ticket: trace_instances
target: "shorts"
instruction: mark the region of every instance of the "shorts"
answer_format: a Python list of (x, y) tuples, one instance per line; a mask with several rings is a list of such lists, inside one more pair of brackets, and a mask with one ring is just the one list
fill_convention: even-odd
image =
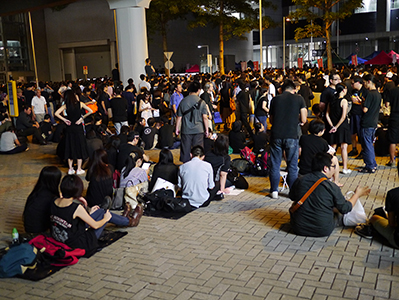
[(360, 121), (362, 116), (360, 115), (351, 115), (350, 120), (350, 124), (351, 134), (360, 134), (361, 130)]

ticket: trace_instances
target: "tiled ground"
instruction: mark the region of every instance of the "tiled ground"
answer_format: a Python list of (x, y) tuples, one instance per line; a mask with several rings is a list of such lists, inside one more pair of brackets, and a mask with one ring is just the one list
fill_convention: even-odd
[[(39, 282), (32, 282), (19, 279), (0, 279), (0, 299), (201, 299), (399, 299), (399, 252), (383, 245), (379, 242), (363, 239), (353, 233), (353, 228), (337, 228), (329, 238), (307, 238), (296, 236), (289, 232), (289, 199), (282, 195), (277, 201), (267, 197), (269, 182), (264, 178), (251, 177), (249, 190), (237, 196), (227, 196), (225, 200), (196, 211), (178, 220), (143, 217), (139, 227), (126, 229), (130, 234), (89, 259), (81, 259), (78, 264), (64, 269), (52, 276)], [(54, 154), (56, 145), (42, 146), (31, 145), (31, 151), (13, 156), (0, 156), (0, 204), (0, 241), (3, 245), (10, 237), (13, 226), (23, 232), (21, 216), (25, 201), (35, 182), (42, 167), (49, 164), (60, 165)], [(388, 158), (378, 158), (379, 169), (376, 174), (360, 174), (356, 172), (342, 178), (344, 194), (360, 184), (371, 186), (372, 192), (367, 198), (362, 199), (367, 213), (382, 205), (387, 191), (397, 185), (396, 169), (383, 167)], [(350, 168), (363, 165), (361, 161), (350, 159)], [(152, 157), (156, 157), (158, 152), (152, 152)]]

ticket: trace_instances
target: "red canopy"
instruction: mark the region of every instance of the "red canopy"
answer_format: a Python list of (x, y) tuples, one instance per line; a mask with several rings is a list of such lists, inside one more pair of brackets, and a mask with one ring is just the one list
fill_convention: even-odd
[(392, 59), (395, 55), (396, 57), (396, 61), (399, 61), (399, 54), (392, 50), (388, 53), (388, 57), (389, 55)]
[(382, 51), (379, 54), (373, 58), (369, 60), (364, 63), (366, 65), (378, 65), (391, 64), (392, 62), (392, 57), (389, 56), (386, 52)]
[(200, 68), (199, 67), (196, 63), (195, 65), (194, 65), (190, 68), (186, 70), (186, 73), (199, 73)]

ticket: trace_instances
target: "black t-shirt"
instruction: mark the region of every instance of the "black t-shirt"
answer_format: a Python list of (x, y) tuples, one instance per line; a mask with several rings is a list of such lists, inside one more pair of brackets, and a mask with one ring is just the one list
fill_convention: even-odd
[(300, 112), (302, 108), (306, 108), (306, 105), (302, 96), (293, 94), (289, 92), (282, 92), (284, 93), (273, 98), (270, 109), (270, 114), (273, 118), (273, 123), (271, 131), (273, 139), (298, 139), (298, 128)]
[(158, 178), (161, 178), (170, 182), (174, 184), (178, 184), (178, 173), (179, 167), (172, 163), (169, 164), (161, 164), (163, 165), (157, 164), (155, 165), (153, 173), (151, 180), (149, 184), (149, 191), (151, 192)]
[(117, 163), (116, 168), (118, 171), (121, 171), (125, 165), (126, 161), (126, 160), (131, 152), (136, 151), (141, 152), (139, 153), (144, 154), (144, 151), (140, 148), (136, 146), (126, 143), (127, 144), (120, 145), (119, 151), (117, 159)]
[(31, 106), (31, 104), (32, 100), (35, 95), (35, 92), (31, 90), (25, 90), (24, 89), (23, 94), (25, 98), (25, 101), (27, 106)]
[[(358, 104), (352, 103), (352, 107), (350, 112), (352, 116), (353, 115), (363, 115), (363, 113), (362, 106)], [(368, 90), (363, 86), (362, 87), (359, 91), (355, 90), (352, 91), (352, 95), (355, 93), (359, 94), (358, 95), (362, 100), (363, 101), (365, 100), (368, 94)]]
[(206, 154), (212, 150), (214, 145), (214, 140), (213, 140), (209, 138), (204, 138), (204, 153)]
[(212, 165), (214, 176), (214, 181), (216, 182), (220, 181), (220, 171), (223, 171), (227, 173), (230, 168), (230, 163), (231, 159), (229, 155), (221, 156), (216, 155), (213, 151), (209, 152), (205, 155), (204, 161), (208, 162)]
[(249, 112), (249, 93), (243, 90), (239, 92), (237, 96), (237, 102), (238, 102), (240, 106), (240, 110), (241, 114), (248, 114)]
[(325, 109), (323, 113), (323, 116), (325, 116), (325, 113), (327, 109), (328, 104), (334, 99), (334, 95), (336, 90), (328, 86), (322, 93), (320, 97), (320, 103), (324, 103), (325, 105)]
[(267, 132), (259, 132), (253, 136), (254, 145), (253, 148), (253, 152), (257, 154), (259, 154), (259, 153), (261, 149), (265, 149), (266, 146), (268, 141), (268, 137), (266, 133)]
[(155, 134), (158, 134), (158, 129), (157, 129), (153, 127), (148, 127), (146, 128), (145, 128), (142, 135), (142, 139), (145, 144), (144, 150), (149, 150), (153, 147)]
[(169, 124), (165, 124), (159, 129), (158, 138), (158, 148), (162, 148), (167, 147), (169, 148), (173, 146), (174, 140), (173, 136), (174, 126), (173, 126)]
[(268, 107), (268, 100), (267, 95), (261, 97), (260, 98), (256, 107), (255, 114), (257, 116), (267, 116), (267, 112), (262, 108), (263, 103), (266, 102), (266, 107)]
[[(388, 212), (394, 213), (397, 225), (398, 224), (399, 210), (399, 188), (395, 188), (388, 191), (386, 198), (385, 206), (385, 210)], [(394, 239), (396, 244), (399, 245), (399, 232), (398, 227), (397, 227), (394, 233)]]
[(127, 101), (125, 98), (121, 97), (116, 97), (111, 99), (110, 103), (112, 110), (113, 122), (123, 122), (127, 121), (127, 110), (128, 106)]
[(302, 175), (304, 175), (312, 172), (311, 168), (312, 160), (315, 155), (320, 152), (324, 152), (325, 153), (329, 150), (329, 146), (326, 140), (322, 138), (312, 134), (308, 135), (302, 135), (299, 141), (299, 145), (301, 148), (301, 153), (300, 160), (298, 166), (300, 168), (299, 173)]
[(229, 134), (229, 144), (232, 149), (233, 149), (233, 153), (240, 153), (241, 150), (245, 147), (246, 137), (244, 132), (240, 131), (238, 132), (230, 131)]
[(87, 202), (89, 207), (93, 207), (93, 206), (97, 205), (101, 206), (104, 201), (104, 197), (108, 196), (112, 197), (113, 193), (113, 178), (112, 176), (113, 170), (110, 166), (111, 171), (111, 175), (109, 178), (103, 179), (96, 179), (96, 176), (90, 174), (86, 174), (90, 176), (86, 176), (89, 181), (90, 181), (88, 187), (86, 197)]
[(361, 121), (361, 127), (364, 128), (376, 128), (378, 123), (379, 112), (381, 105), (381, 94), (376, 90), (370, 90), (366, 98), (363, 106), (368, 108), (367, 112), (363, 114)]
[(389, 101), (391, 109), (391, 114), (396, 113), (394, 114), (399, 114), (399, 88), (397, 87), (390, 90), (390, 94)]

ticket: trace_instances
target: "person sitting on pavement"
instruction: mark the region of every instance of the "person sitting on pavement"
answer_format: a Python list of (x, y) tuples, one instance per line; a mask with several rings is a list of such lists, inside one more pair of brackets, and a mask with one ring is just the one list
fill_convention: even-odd
[(229, 133), (229, 136), (230, 146), (233, 150), (233, 153), (238, 154), (239, 154), (242, 149), (246, 146), (246, 136), (243, 130), (242, 129), (242, 123), (239, 119), (232, 124), (232, 129)]
[(144, 162), (142, 153), (138, 151), (134, 150), (129, 155), (125, 163), (125, 167), (121, 171), (120, 183), (119, 187), (123, 187), (134, 186), (143, 182), (148, 181), (149, 168), (145, 169), (142, 168), (143, 162)]
[(46, 166), (41, 171), (35, 187), (29, 195), (27, 199), (23, 213), (23, 217), (25, 232), (30, 233), (42, 233), (47, 231), (50, 227), (50, 212), (51, 204), (56, 198), (60, 197), (59, 190), (58, 190), (62, 175), (61, 171), (56, 166)]
[[(298, 164), (299, 170), (299, 174), (304, 175), (312, 172), (312, 160), (315, 155), (320, 152), (324, 152), (333, 155), (333, 164), (339, 166), (338, 160), (336, 156), (334, 156), (335, 150), (329, 146), (326, 140), (322, 138), (325, 130), (325, 126), (324, 122), (320, 119), (315, 119), (310, 122), (309, 127), (309, 135), (302, 135), (299, 141), (299, 146), (300, 160)], [(339, 167), (336, 167), (334, 171), (333, 177), (334, 181), (340, 188), (344, 185), (339, 182)]]
[(139, 132), (130, 132), (127, 137), (127, 143), (125, 144), (120, 145), (119, 150), (119, 152), (117, 158), (116, 168), (119, 172), (120, 171), (125, 167), (127, 158), (128, 158), (131, 152), (136, 151), (140, 153), (143, 157), (144, 161), (149, 161), (149, 158), (144, 152), (138, 145), (138, 144), (140, 137), (138, 133)]
[[(312, 161), (312, 173), (299, 177), (294, 183), (290, 190), (289, 197), (294, 202), (290, 210), (290, 222), (293, 230), (296, 234), (304, 236), (318, 237), (329, 236), (337, 225), (342, 225), (339, 221), (339, 215), (336, 214), (336, 209), (340, 214), (345, 214), (351, 211), (357, 200), (361, 197), (369, 194), (370, 190), (368, 187), (364, 187), (358, 186), (350, 199), (346, 200), (339, 187), (328, 179), (330, 179), (338, 166), (333, 163), (331, 154), (320, 152), (315, 155)], [(302, 199), (305, 195), (318, 181), (320, 183), (307, 198)], [(301, 199), (302, 204), (298, 203)]]
[(25, 143), (20, 143), (15, 133), (15, 130), (13, 126), (10, 126), (7, 131), (1, 134), (0, 143), (0, 154), (14, 154), (19, 153), (25, 151), (29, 149)]
[(38, 122), (33, 121), (31, 117), (32, 111), (31, 107), (27, 106), (23, 106), (23, 110), (18, 117), (16, 123), (17, 135), (20, 136), (25, 137), (25, 138), (31, 135), (35, 138), (38, 143), (42, 145), (47, 145), (46, 141), (43, 138), (40, 131)]
[[(389, 190), (386, 196), (385, 204), (385, 211), (383, 209), (382, 207), (376, 209), (374, 214), (366, 224), (359, 224), (355, 229), (355, 233), (365, 238), (370, 239), (377, 233), (384, 237), (388, 241), (389, 245), (395, 248), (399, 249), (399, 224), (398, 220), (399, 212), (399, 187)], [(385, 212), (388, 212), (388, 217)], [(378, 213), (379, 210), (382, 213)]]
[(53, 126), (51, 120), (51, 116), (48, 114), (47, 113), (44, 117), (43, 122), (41, 122), (40, 127), (40, 129), (42, 133), (42, 137), (48, 142), (52, 141), (52, 139), (54, 135), (53, 130)]
[(149, 186), (149, 191), (151, 191), (156, 183), (157, 179), (160, 178), (170, 182), (176, 185), (178, 182), (178, 175), (179, 167), (174, 164), (172, 152), (168, 149), (162, 149), (159, 153), (159, 162), (155, 165)]
[(209, 191), (215, 187), (212, 165), (210, 163), (203, 161), (205, 157), (204, 150), (202, 146), (197, 145), (192, 148), (191, 153), (191, 160), (180, 166), (179, 170), (178, 185), (182, 190), (182, 198), (188, 200), (193, 208), (206, 207), (213, 199)]

